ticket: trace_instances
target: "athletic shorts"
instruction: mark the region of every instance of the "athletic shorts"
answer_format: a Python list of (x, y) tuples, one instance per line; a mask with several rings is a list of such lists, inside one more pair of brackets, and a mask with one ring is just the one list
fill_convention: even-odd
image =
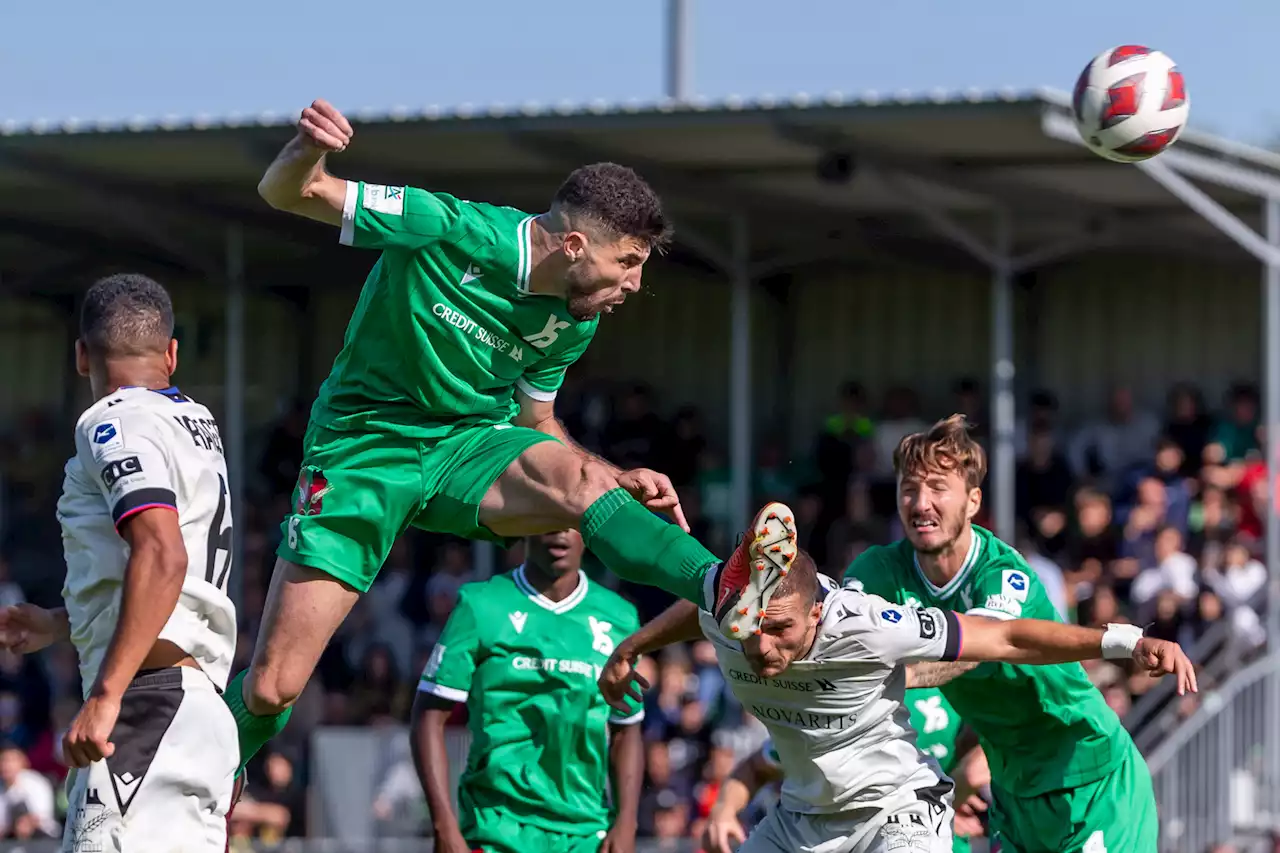
[(752, 831), (737, 853), (952, 853), (951, 807), (921, 799), (909, 801), (897, 808), (856, 810), (830, 815), (797, 813), (781, 806), (774, 807)]
[(306, 434), (302, 467), (289, 516), (284, 521), (278, 555), (286, 560), (325, 572), (363, 593), (370, 588), (396, 539), (410, 526), (469, 539), (482, 539), (507, 543), (479, 523), (480, 504), (490, 487), (528, 447), (555, 439), (539, 431), (507, 424), (460, 427), (439, 439), (411, 439), (391, 433), (333, 430), (312, 424)]
[(463, 829), (463, 835), (473, 853), (597, 853), (606, 835), (603, 830), (580, 835), (560, 833), (523, 823), (515, 816), (496, 808), (474, 808), (469, 814)]
[(1153, 784), (1145, 761), (1134, 745), (1130, 745), (1127, 756), (1110, 774), (1095, 782), (1034, 797), (1011, 796), (993, 786), (994, 801), (991, 808), (991, 853), (1158, 853), (1159, 826)]
[(239, 757), (237, 727), (229, 709), (210, 679), (197, 668), (176, 667), (139, 674), (124, 692), (118, 721), (110, 737), (116, 748), (113, 756), (72, 772), (68, 792), (68, 812), (61, 850), (65, 853), (88, 851), (126, 851), (130, 853), (170, 853), (178, 849), (195, 853), (224, 853), (227, 841), (226, 824)]

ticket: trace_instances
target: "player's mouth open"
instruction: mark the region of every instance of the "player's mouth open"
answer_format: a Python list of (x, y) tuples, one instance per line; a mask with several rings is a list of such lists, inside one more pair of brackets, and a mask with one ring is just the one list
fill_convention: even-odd
[(913, 523), (914, 529), (919, 532), (931, 532), (937, 530), (939, 526), (937, 521), (930, 519), (916, 519)]

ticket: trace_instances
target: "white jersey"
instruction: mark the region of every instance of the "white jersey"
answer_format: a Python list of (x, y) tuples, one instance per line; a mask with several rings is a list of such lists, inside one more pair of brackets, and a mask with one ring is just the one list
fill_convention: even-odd
[(75, 430), (76, 455), (66, 463), (63, 493), (58, 505), (67, 570), (63, 593), (71, 628), (71, 638), (78, 652), (83, 687), (87, 692), (95, 681), (118, 620), (129, 546), (117, 531), (132, 515), (159, 506), (176, 511), (189, 560), (179, 602), (159, 636), (190, 654), (220, 690), (226, 687), (237, 638), (235, 609), (226, 592), (231, 564), (232, 518), (223, 449), (216, 423), (209, 411), (172, 388), (161, 391), (126, 387), (98, 401), (81, 415)]
[(739, 703), (768, 728), (772, 750), (785, 775), (781, 805), (801, 814), (827, 814), (856, 809), (893, 809), (903, 800), (918, 799), (944, 806), (953, 787), (934, 759), (919, 751), (903, 700), (906, 662), (956, 660), (960, 645), (960, 630), (955, 614), (934, 608), (922, 610), (894, 605), (880, 597), (837, 587), (831, 579), (821, 576), (823, 614), (811, 651), (773, 679), (754, 674), (739, 642), (725, 638), (711, 613), (701, 612), (702, 633), (714, 644), (721, 669)]

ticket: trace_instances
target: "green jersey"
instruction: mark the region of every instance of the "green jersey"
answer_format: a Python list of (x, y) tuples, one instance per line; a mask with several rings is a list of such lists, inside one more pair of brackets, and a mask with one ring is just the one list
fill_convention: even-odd
[(950, 775), (955, 767), (958, 756), (955, 754), (956, 742), (963, 721), (938, 688), (916, 688), (905, 692), (904, 701), (909, 712), (911, 726), (916, 733), (918, 748), (936, 759), (944, 772)]
[(599, 321), (575, 322), (563, 298), (530, 293), (532, 216), (514, 209), (467, 201), (418, 189), (348, 182), (340, 238), (344, 244), (383, 252), (367, 278), (347, 329), (343, 346), (313, 408), (313, 422), (331, 429), (389, 430), (404, 436), (427, 438), (447, 434), (454, 426), (508, 422), (515, 414), (514, 388), (541, 401), (554, 399), (567, 367), (586, 350)]
[[(942, 693), (983, 744), (995, 785), (1023, 797), (1094, 782), (1110, 773), (1127, 755), (1131, 742), (1120, 722), (1078, 663), (1044, 666), (986, 663), (941, 687)], [(865, 590), (905, 606), (935, 607), (1000, 619), (1023, 617), (1062, 621), (1035, 576), (1019, 553), (989, 532), (974, 525), (972, 547), (959, 573), (944, 588), (935, 587), (924, 575), (907, 540), (865, 551), (848, 569), (845, 577)]]
[(459, 789), (460, 821), (465, 836), (476, 809), (499, 809), (525, 824), (576, 836), (608, 829), (608, 723), (635, 724), (644, 718), (638, 703), (627, 716), (609, 708), (597, 687), (597, 678), (616, 644), (640, 627), (635, 607), (580, 572), (577, 589), (562, 602), (553, 602), (532, 589), (521, 568), (483, 582), (465, 585), (422, 675), (418, 690), (449, 700), (467, 703), (472, 743)]

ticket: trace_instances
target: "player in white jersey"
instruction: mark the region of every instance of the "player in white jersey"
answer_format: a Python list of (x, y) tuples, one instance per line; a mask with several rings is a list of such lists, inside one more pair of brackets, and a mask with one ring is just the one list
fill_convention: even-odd
[(162, 286), (140, 275), (116, 275), (97, 282), (85, 295), (76, 350), (77, 369), (90, 380), (96, 402), (81, 415), (75, 428), (75, 454), (66, 465), (63, 494), (58, 505), (67, 568), (63, 608), (48, 610), (25, 604), (0, 610), (0, 645), (28, 654), (58, 640), (70, 639), (78, 653), (85, 701), (63, 741), (64, 754), (74, 773), (62, 851), (221, 852), (226, 848), (226, 822), (239, 755), (235, 723), (219, 692), (225, 688), (237, 638), (235, 610), (226, 592), (231, 560), (231, 515), (223, 450), (216, 423), (208, 410), (173, 388), (170, 379), (178, 361), (171, 302)]
[[(633, 669), (638, 657), (675, 642), (705, 637), (713, 643), (724, 677), (742, 706), (766, 726), (785, 774), (780, 804), (750, 835), (739, 853), (950, 853), (952, 784), (932, 758), (918, 750), (903, 700), (907, 663), (964, 660), (1047, 664), (1107, 657), (1130, 657), (1153, 674), (1176, 673), (1180, 691), (1196, 688), (1193, 667), (1177, 644), (1146, 638), (1134, 626), (1109, 626), (1106, 631), (1037, 620), (992, 620), (935, 609), (904, 608), (856, 590), (844, 589), (818, 574), (810, 557), (797, 549), (793, 513), (781, 504), (769, 504), (757, 516), (748, 535), (750, 572), (730, 562), (705, 574), (702, 609), (684, 600), (617, 646), (599, 681), (607, 701), (619, 707), (646, 685)], [(738, 581), (726, 585), (726, 576), (737, 573)], [(714, 601), (718, 619), (706, 605)]]

